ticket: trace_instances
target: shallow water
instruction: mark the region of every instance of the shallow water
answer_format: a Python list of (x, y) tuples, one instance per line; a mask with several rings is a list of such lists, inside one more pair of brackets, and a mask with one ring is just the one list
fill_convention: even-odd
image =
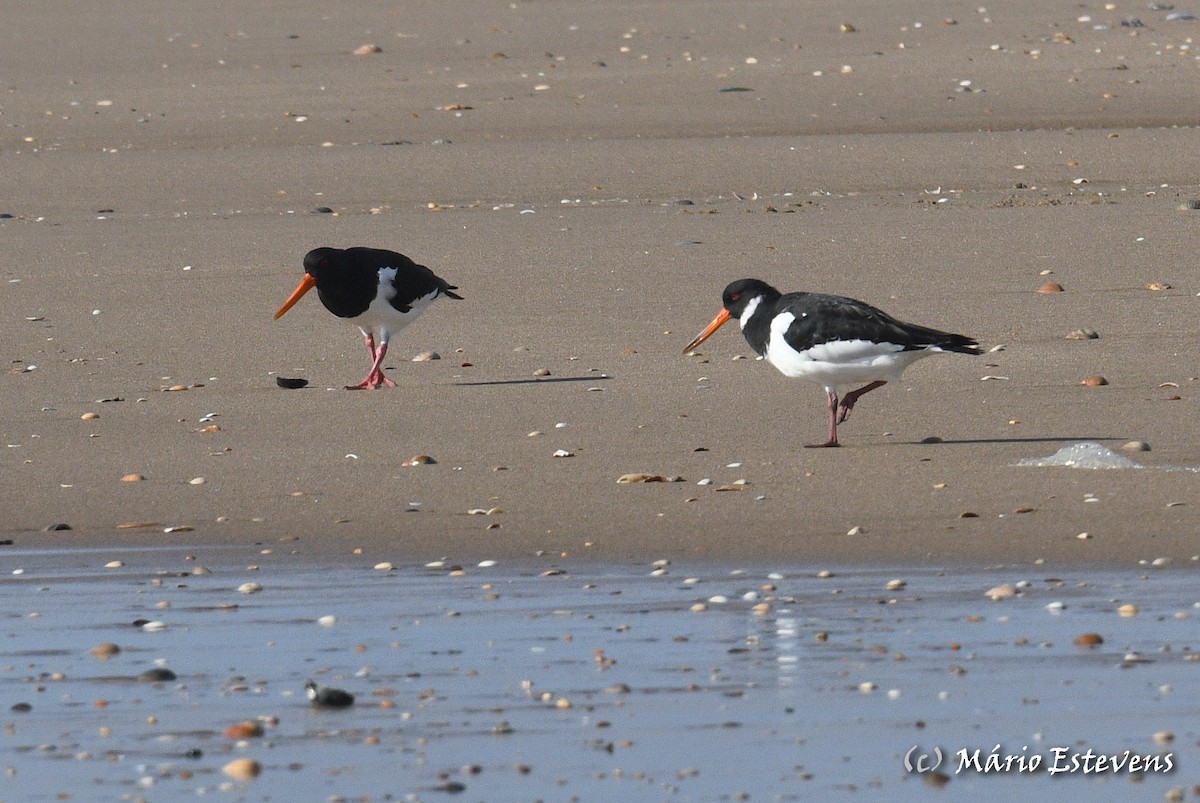
[[(189, 549), (5, 553), (0, 680), (5, 726), (0, 800), (173, 801), (200, 796), (233, 800), (804, 800), (856, 792), (871, 799), (971, 798), (1016, 794), (1024, 798), (1157, 799), (1200, 782), (1196, 573), (1192, 567), (1053, 573), (1037, 567), (960, 570), (846, 568), (821, 578), (817, 567), (668, 566), (656, 577), (651, 566), (541, 564), (478, 566), (373, 569), (370, 561), (331, 565), (256, 551)], [(1047, 772), (1089, 749), (1110, 755), (1128, 751), (1174, 765), (1172, 772)], [(344, 710), (314, 710), (303, 694), (309, 679), (355, 693), (356, 705)], [(994, 747), (1015, 758), (1010, 772), (959, 771), (959, 750), (980, 750), (981, 767)], [(242, 755), (262, 763), (261, 776), (242, 782), (223, 775), (222, 766)], [(264, 736), (238, 741), (223, 735), (227, 725), (260, 717), (268, 724)], [(1018, 585), (1018, 597), (993, 602), (983, 592), (1004, 582)], [(175, 671), (177, 680), (157, 683), (135, 679), (158, 665)], [(935, 746), (945, 758), (933, 779), (904, 767), (932, 763)], [(102, 642), (117, 643), (121, 652), (103, 662), (88, 651)], [(1072, 640), (1087, 631), (1103, 635), (1103, 645), (1081, 649)], [(134, 626), (140, 619), (163, 622), (161, 631)], [(261, 593), (239, 593), (246, 582), (261, 583)], [(1042, 763), (1038, 772), (1020, 772), (1036, 755)], [(1125, 602), (1139, 607), (1135, 617), (1117, 613)], [(187, 574), (202, 562), (212, 574)], [(125, 567), (99, 568), (118, 556)]]

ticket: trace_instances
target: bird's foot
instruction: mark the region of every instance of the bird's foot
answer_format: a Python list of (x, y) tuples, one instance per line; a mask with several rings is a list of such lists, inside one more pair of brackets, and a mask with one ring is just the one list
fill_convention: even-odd
[(805, 445), (805, 448), (825, 448), (840, 447), (841, 444), (835, 439), (832, 439), (826, 442), (815, 444), (809, 444)]
[(388, 378), (380, 372), (371, 374), (361, 382), (355, 385), (345, 386), (346, 390), (376, 389), (381, 385), (389, 387), (396, 387), (396, 383)]

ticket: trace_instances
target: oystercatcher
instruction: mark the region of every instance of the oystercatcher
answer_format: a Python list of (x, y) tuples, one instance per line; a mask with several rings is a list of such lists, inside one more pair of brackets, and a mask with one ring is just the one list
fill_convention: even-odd
[(322, 304), (333, 314), (357, 323), (373, 360), (370, 371), (363, 381), (346, 389), (377, 388), (381, 383), (393, 388), (396, 384), (384, 375), (382, 365), (391, 338), (420, 314), (439, 295), (461, 300), (454, 290), (458, 289), (406, 256), (389, 250), (360, 247), (342, 249), (324, 247), (311, 250), (304, 258), (305, 276), (292, 294), (273, 317), (278, 319), (315, 285)]
[[(918, 359), (937, 352), (981, 353), (978, 343), (970, 338), (900, 321), (865, 303), (845, 297), (803, 292), (783, 294), (760, 279), (743, 279), (727, 285), (722, 296), (723, 308), (714, 319), (683, 351), (690, 352), (731, 319), (737, 319), (750, 346), (787, 376), (812, 380), (825, 386), (829, 408), (829, 440), (811, 447), (838, 447), (837, 424), (846, 421), (860, 396), (900, 377), (905, 368)], [(839, 400), (838, 386), (865, 383)]]

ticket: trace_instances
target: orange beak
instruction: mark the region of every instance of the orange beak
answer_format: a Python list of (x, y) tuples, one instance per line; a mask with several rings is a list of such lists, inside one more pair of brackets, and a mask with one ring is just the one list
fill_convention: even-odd
[(731, 315), (727, 309), (722, 309), (705, 329), (683, 349), (684, 353), (690, 352), (707, 339), (723, 325), (731, 319)]
[(274, 319), (277, 319), (283, 315), (307, 293), (311, 289), (315, 286), (316, 282), (312, 275), (306, 273), (300, 283), (291, 295), (274, 315)]

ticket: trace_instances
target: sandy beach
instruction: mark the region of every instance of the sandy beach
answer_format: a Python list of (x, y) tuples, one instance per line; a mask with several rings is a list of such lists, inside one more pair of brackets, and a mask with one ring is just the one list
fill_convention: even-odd
[[(22, 546), (287, 543), (303, 553), (413, 562), (549, 555), (609, 561), (676, 559), (906, 564), (1064, 563), (1127, 566), (1164, 557), (1187, 566), (1199, 551), (1195, 233), (1200, 195), (1192, 41), (1200, 23), (1134, 3), (825, 3), (816, 8), (780, 2), (318, 4), (125, 4), (119, 9), (52, 2), (19, 5), (0, 30), (2, 239), (0, 536)], [(904, 319), (978, 338), (988, 354), (929, 358), (859, 404), (836, 449), (801, 449), (825, 434), (824, 393), (759, 361), (733, 325), (686, 357), (681, 349), (718, 311), (722, 287), (742, 277), (862, 299)], [(348, 392), (370, 364), (356, 328), (326, 312), (313, 294), (277, 322), (271, 316), (299, 281), (304, 253), (318, 246), (368, 245), (402, 251), (458, 286), (465, 300), (439, 302), (393, 342), (386, 367), (398, 388)], [(1128, 455), (1145, 468), (1107, 471), (1017, 465), (1082, 441), (1151, 447)], [(681, 481), (619, 485), (621, 475), (643, 472)], [(300, 391), (279, 388), (278, 376), (309, 380)]]

